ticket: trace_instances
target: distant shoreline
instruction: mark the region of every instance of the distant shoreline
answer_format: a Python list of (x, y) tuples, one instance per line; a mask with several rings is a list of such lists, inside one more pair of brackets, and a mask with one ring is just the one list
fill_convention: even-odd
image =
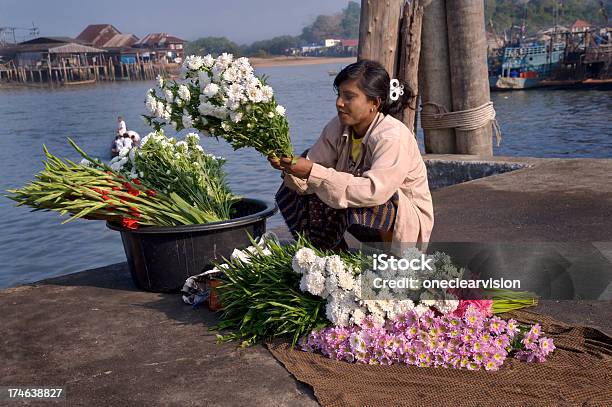
[[(294, 66), (306, 65), (329, 64), (337, 64), (343, 67), (357, 61), (357, 57), (305, 57), (283, 56), (276, 56), (268, 58), (250, 57), (249, 61), (254, 68), (263, 67)], [(51, 84), (47, 82), (42, 83), (32, 82), (27, 83), (13, 82), (0, 82), (0, 90), (23, 89), (48, 89), (64, 87), (62, 84)], [(178, 65), (175, 73), (169, 72), (169, 78), (176, 78), (178, 75)], [(108, 81), (103, 81), (90, 84), (95, 85), (103, 83), (112, 83)]]
[(252, 57), (248, 59), (253, 67), (266, 67), (303, 65), (324, 64), (330, 64), (335, 63), (345, 65), (347, 65), (357, 61), (357, 57), (301, 57), (280, 56), (276, 57), (264, 58)]

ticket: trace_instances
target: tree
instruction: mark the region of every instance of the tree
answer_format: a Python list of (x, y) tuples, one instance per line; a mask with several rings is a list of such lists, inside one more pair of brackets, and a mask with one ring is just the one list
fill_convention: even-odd
[(280, 36), (267, 40), (257, 41), (249, 46), (244, 47), (243, 51), (245, 55), (253, 56), (274, 55), (285, 55), (287, 49), (297, 47), (302, 43), (301, 37), (295, 37), (286, 35), (284, 36)]
[(319, 15), (311, 25), (304, 28), (301, 36), (308, 42), (318, 42), (326, 38), (331, 38), (340, 36), (342, 31), (341, 27), (342, 13), (338, 13), (333, 15)]
[(513, 26), (521, 26), (524, 18), (528, 32), (534, 33), (540, 29), (552, 26), (555, 22), (554, 15), (558, 15), (557, 24), (568, 26), (579, 19), (585, 20), (593, 24), (604, 24), (604, 14), (612, 12), (612, 0), (485, 0), (485, 13), (488, 25), (491, 20), (495, 31), (499, 32), (509, 29)]
[(187, 43), (185, 47), (186, 54), (191, 55), (191, 54), (200, 55), (212, 54), (213, 56), (217, 56), (224, 52), (230, 53), (238, 56), (242, 54), (241, 49), (237, 44), (225, 37), (204, 37)]
[(354, 39), (358, 38), (359, 34), (360, 12), (361, 14), (360, 4), (355, 1), (349, 1), (347, 8), (343, 9), (341, 23), (342, 37), (346, 39)]

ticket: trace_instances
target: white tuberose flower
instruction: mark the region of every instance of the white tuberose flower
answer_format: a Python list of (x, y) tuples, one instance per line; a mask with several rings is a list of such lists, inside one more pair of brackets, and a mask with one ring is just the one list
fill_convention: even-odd
[(185, 101), (189, 101), (190, 97), (190, 93), (189, 88), (185, 85), (180, 85), (177, 92), (179, 97), (183, 100)]
[(183, 114), (182, 119), (182, 124), (184, 128), (192, 128), (193, 126), (193, 121), (190, 115), (188, 114)]
[(203, 57), (194, 55), (191, 55), (186, 57), (184, 62), (183, 67), (188, 69), (191, 70), (197, 70), (201, 68), (204, 63)]
[(264, 102), (268, 102), (273, 96), (273, 90), (271, 86), (266, 85), (261, 88), (262, 97)]
[(275, 109), (277, 114), (284, 117), (286, 110), (282, 105), (278, 105)]
[(212, 67), (215, 61), (215, 59), (209, 54), (208, 54), (202, 58), (203, 63), (204, 67), (208, 68)]
[(206, 97), (210, 98), (217, 94), (218, 90), (219, 92), (219, 87), (218, 85), (213, 83), (208, 83), (210, 84), (206, 85), (202, 92)]
[(304, 292), (308, 292), (314, 295), (318, 296), (322, 294), (324, 290), (325, 286), (325, 278), (322, 273), (318, 272), (310, 272), (303, 275), (300, 284), (300, 290)]
[(293, 271), (299, 274), (303, 274), (308, 271), (311, 266), (313, 265), (318, 257), (314, 251), (309, 248), (303, 247), (298, 250), (294, 255), (292, 263)]

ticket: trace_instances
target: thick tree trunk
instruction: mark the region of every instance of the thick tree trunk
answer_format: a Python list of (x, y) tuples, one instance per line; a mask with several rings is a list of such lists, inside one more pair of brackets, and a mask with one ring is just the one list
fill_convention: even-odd
[(404, 9), (402, 18), (400, 38), (400, 59), (398, 69), (398, 78), (404, 81), (408, 87), (404, 91), (414, 95), (409, 105), (403, 112), (403, 117), (398, 117), (411, 130), (415, 128), (415, 121), (417, 108), (418, 90), (418, 71), (420, 55), (421, 39), (421, 29), (423, 13), (423, 8), (420, 4), (420, 0), (413, 0), (404, 4)]
[[(484, 2), (480, 0), (453, 0), (446, 2), (447, 20), (452, 96), (453, 111), (459, 111), (478, 107), (490, 101), (490, 95), (487, 64), (487, 49), (484, 18)], [(492, 156), (492, 129), (490, 125), (473, 131), (462, 131), (456, 130), (456, 137), (457, 153), (487, 156)]]
[[(419, 75), (419, 83), (423, 112), (437, 112), (436, 108), (426, 103), (434, 103), (445, 107), (449, 111), (453, 110), (449, 61), (449, 43), (446, 26), (446, 0), (423, 0), (422, 4), (424, 9), (421, 35), (421, 49)], [(424, 129), (424, 141), (426, 153), (443, 154), (451, 154), (456, 153), (455, 133), (454, 129)]]
[(396, 67), (398, 48), (399, 26), (400, 21), (402, 0), (362, 0), (361, 5), (361, 13), (359, 35), (359, 40), (358, 59), (370, 59), (381, 63), (387, 70), (391, 77), (395, 77), (397, 71)]

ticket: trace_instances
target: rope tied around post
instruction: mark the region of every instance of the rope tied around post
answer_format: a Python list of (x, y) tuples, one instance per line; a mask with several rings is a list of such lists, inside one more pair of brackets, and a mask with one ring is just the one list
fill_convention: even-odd
[(496, 112), (491, 101), (478, 107), (461, 111), (452, 112), (448, 112), (445, 106), (436, 103), (430, 102), (423, 103), (422, 107), (428, 106), (432, 106), (436, 108), (437, 112), (427, 112), (422, 109), (420, 113), (421, 115), (421, 125), (423, 129), (447, 129), (452, 128), (463, 131), (475, 130), (484, 127), (488, 125), (492, 125), (498, 147), (500, 145), (502, 137), (500, 127), (496, 119)]

